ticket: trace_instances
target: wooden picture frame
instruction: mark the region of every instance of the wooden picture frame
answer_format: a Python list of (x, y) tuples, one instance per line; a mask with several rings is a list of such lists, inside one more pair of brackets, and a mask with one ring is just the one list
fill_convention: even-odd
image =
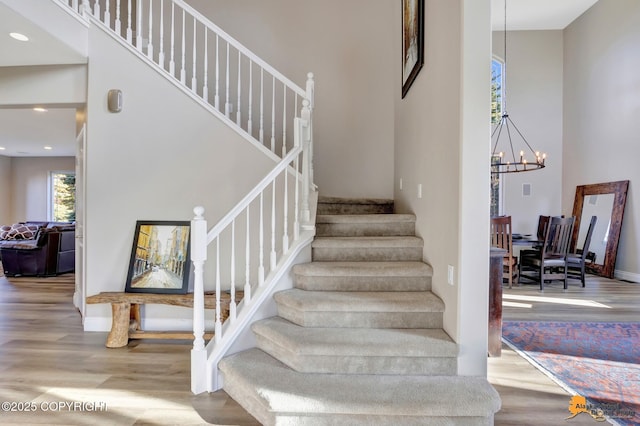
[(135, 231), (128, 272), (125, 288), (125, 292), (176, 294), (186, 294), (188, 290), (190, 266), (190, 221), (137, 221)]
[(581, 222), (589, 223), (590, 213), (586, 213), (585, 204), (585, 199), (590, 196), (599, 196), (610, 195), (614, 199), (607, 213), (598, 218), (599, 225), (607, 229), (605, 254), (603, 259), (596, 258), (594, 262), (586, 264), (587, 272), (609, 278), (614, 278), (617, 253), (629, 184), (629, 180), (620, 181), (577, 186), (575, 196), (572, 214), (575, 218), (572, 239), (572, 251), (576, 248), (581, 227)]
[(402, 0), (402, 98), (404, 98), (419, 72), (424, 63), (424, 0)]

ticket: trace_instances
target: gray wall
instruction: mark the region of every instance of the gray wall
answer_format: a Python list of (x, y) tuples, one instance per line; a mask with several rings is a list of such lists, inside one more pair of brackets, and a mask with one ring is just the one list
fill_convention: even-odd
[(571, 213), (576, 186), (581, 185), (630, 179), (630, 183), (616, 266), (616, 276), (640, 282), (640, 201), (636, 189), (640, 182), (640, 168), (637, 161), (640, 156), (640, 72), (640, 2), (633, 0), (601, 0), (565, 30), (564, 43), (564, 112), (563, 211)]
[[(194, 206), (205, 206), (205, 216), (211, 227), (252, 189), (272, 168), (275, 162), (216, 118), (198, 103), (182, 93), (167, 79), (154, 71), (143, 61), (121, 46), (95, 25), (89, 31), (91, 55), (89, 65), (88, 106), (87, 113), (86, 186), (87, 190), (85, 238), (86, 256), (86, 296), (105, 291), (124, 291), (136, 220), (191, 220)], [(164, 318), (167, 328), (188, 327), (192, 317), (190, 310), (160, 306), (148, 306), (147, 311), (160, 327)], [(86, 330), (104, 330), (110, 327), (110, 307), (106, 305), (87, 305)], [(121, 113), (108, 113), (107, 108), (107, 92), (115, 87), (123, 91), (123, 108)]]
[[(535, 234), (539, 215), (557, 215), (566, 214), (561, 205), (563, 154), (562, 145), (563, 95), (563, 38), (562, 31), (508, 31), (507, 36), (506, 80), (504, 84), (507, 111), (516, 126), (522, 133), (533, 149), (547, 154), (546, 167), (535, 171), (502, 175), (503, 214), (511, 215), (514, 232)], [(493, 54), (504, 60), (504, 32), (493, 32)], [(521, 149), (528, 151), (523, 141), (512, 129), (512, 138), (517, 154)], [(503, 131), (498, 149), (507, 150), (508, 139)], [(522, 187), (526, 183), (531, 184), (531, 196), (523, 196)]]
[(9, 224), (13, 221), (11, 214), (12, 195), (11, 188), (11, 157), (0, 156), (0, 200), (1, 198), (0, 207), (0, 224)]
[(315, 180), (321, 195), (352, 197), (393, 198), (393, 92), (396, 72), (399, 66), (394, 55), (394, 35), (396, 20), (391, 19), (398, 3), (390, 1), (350, 0), (325, 0), (316, 2), (289, 0), (254, 1), (250, 0), (188, 0), (187, 2), (266, 61), (303, 88), (308, 71), (314, 72), (316, 81), (316, 98), (314, 122), (315, 140)]

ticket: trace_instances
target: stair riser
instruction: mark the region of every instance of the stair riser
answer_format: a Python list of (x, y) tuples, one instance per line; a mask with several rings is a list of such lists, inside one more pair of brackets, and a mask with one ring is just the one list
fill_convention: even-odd
[(442, 328), (443, 324), (443, 314), (440, 312), (305, 312), (282, 305), (278, 303), (278, 313), (281, 317), (301, 326), (308, 327), (330, 327), (363, 328)]
[(404, 426), (494, 426), (494, 417), (450, 417), (404, 416), (387, 416), (344, 414), (316, 415), (291, 415), (279, 414), (270, 421), (263, 424), (267, 425), (290, 426), (395, 426), (401, 425)]
[(325, 203), (319, 202), (317, 208), (317, 215), (327, 215), (346, 214), (350, 215), (359, 214), (393, 214), (393, 204), (353, 204), (331, 203)]
[(425, 375), (455, 375), (457, 371), (457, 359), (453, 357), (415, 357), (381, 356), (309, 355), (295, 354), (270, 340), (258, 334), (256, 338), (258, 347), (296, 371), (306, 373), (339, 374)]
[(317, 247), (312, 249), (312, 257), (314, 261), (385, 261), (422, 261), (422, 247), (413, 247), (365, 248), (366, 247), (359, 248)]
[(427, 291), (431, 290), (431, 277), (389, 277), (327, 276), (313, 276), (295, 275), (295, 287), (306, 290), (325, 291)]
[(316, 236), (342, 237), (353, 236), (415, 236), (415, 224), (412, 222), (402, 222), (398, 223), (316, 223)]

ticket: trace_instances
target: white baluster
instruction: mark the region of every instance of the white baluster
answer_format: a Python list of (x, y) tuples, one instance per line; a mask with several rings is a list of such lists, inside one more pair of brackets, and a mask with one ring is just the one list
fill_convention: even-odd
[(276, 112), (275, 111), (275, 76), (272, 76), (272, 104), (271, 109), (272, 107), (271, 128), (271, 151), (275, 153), (276, 151), (275, 125), (276, 121), (275, 116)]
[(309, 171), (310, 167), (309, 142), (308, 138), (310, 114), (309, 103), (307, 99), (303, 99), (302, 118), (301, 141), (303, 148), (302, 173), (303, 184), (302, 182), (302, 193), (301, 220), (304, 228), (314, 227), (310, 222), (309, 192), (311, 183)]
[(169, 72), (172, 77), (175, 77), (175, 3), (172, 2), (171, 9), (171, 21), (170, 44), (170, 53)]
[(219, 64), (219, 37), (216, 33), (216, 55), (215, 62), (216, 66), (215, 89), (214, 106), (216, 110), (220, 110), (219, 84), (220, 73)]
[(100, 5), (99, 1), (95, 1), (94, 4), (94, 8), (93, 13), (94, 17), (100, 21)]
[(193, 25), (193, 44), (192, 57), (193, 55), (192, 62), (192, 77), (191, 86), (192, 92), (196, 93), (197, 89), (197, 79), (196, 75), (197, 65), (196, 61), (197, 57), (197, 50), (196, 46), (197, 42), (197, 36), (196, 32), (197, 24), (195, 17), (194, 16)]
[(207, 256), (207, 223), (203, 216), (204, 212), (204, 207), (197, 207), (193, 209), (195, 216), (191, 223), (191, 231), (192, 235), (191, 244), (191, 256), (194, 266), (194, 292), (193, 319), (194, 343), (193, 350), (204, 350), (204, 266)]
[(228, 42), (226, 45), (226, 77), (225, 100), (225, 116), (230, 117), (231, 110), (230, 95), (230, 50), (231, 46)]
[(248, 111), (247, 132), (252, 136), (252, 112), (253, 104), (252, 106), (253, 100), (253, 73), (252, 71), (253, 67), (253, 63), (249, 58), (249, 78), (248, 101)]
[(143, 16), (142, 9), (142, 0), (137, 0), (137, 5), (136, 9), (137, 17), (136, 36), (137, 34), (136, 41), (136, 46), (139, 51), (142, 51), (142, 14)]
[(310, 184), (313, 184), (314, 180), (313, 153), (314, 151), (313, 130), (313, 116), (312, 112), (314, 108), (315, 96), (315, 89), (314, 74), (310, 72), (307, 75), (308, 78), (306, 84), (306, 95), (309, 100), (309, 119), (308, 117), (309, 147), (308, 151), (309, 159), (309, 180)]
[(153, 36), (152, 28), (153, 24), (153, 13), (152, 9), (153, 1), (149, 1), (149, 15), (148, 26), (149, 24), (148, 35), (147, 55), (152, 61), (153, 59), (153, 44), (152, 40)]
[(238, 78), (237, 87), (237, 106), (236, 111), (237, 109), (236, 123), (240, 128), (241, 126), (241, 53), (242, 52), (238, 51), (238, 73), (237, 80)]
[(275, 178), (272, 185), (271, 222), (271, 241), (270, 264), (270, 271), (275, 270), (277, 262), (276, 253), (276, 198), (276, 180)]
[(232, 323), (236, 318), (236, 311), (235, 294), (236, 290), (235, 281), (236, 268), (235, 261), (235, 218), (231, 224), (231, 257), (230, 261), (231, 265), (230, 275), (231, 279), (230, 288), (230, 298), (229, 313), (229, 317)]
[[(294, 223), (293, 227), (294, 237), (294, 241), (297, 241), (299, 237), (300, 226), (299, 217), (299, 211), (300, 207), (299, 202), (299, 161), (300, 153), (295, 158), (294, 163), (295, 171), (294, 175), (295, 179), (294, 212)], [(300, 118), (294, 118), (294, 147), (298, 148), (300, 141)]]
[(116, 5), (116, 16), (114, 25), (116, 33), (120, 36), (122, 36), (121, 29), (122, 31), (121, 22), (121, 0), (117, 0)]
[(214, 335), (216, 342), (220, 342), (222, 338), (222, 331), (221, 308), (221, 288), (220, 265), (220, 236), (216, 237), (216, 276), (215, 289), (216, 301), (215, 316)]
[(103, 21), (110, 29), (111, 27), (110, 8), (110, 1), (108, 0), (105, 1), (105, 6), (104, 17)]
[(185, 11), (183, 8), (182, 13), (182, 39), (181, 48), (182, 46), (181, 55), (181, 61), (180, 80), (182, 84), (186, 84), (186, 72), (185, 67), (186, 57), (185, 59), (186, 51), (186, 45), (185, 47), (186, 39), (186, 29), (185, 24), (186, 22)]
[(165, 64), (164, 41), (164, 0), (161, 0), (160, 11), (160, 25), (159, 44), (158, 63), (163, 70), (165, 70)]
[(78, 1), (79, 0), (73, 0), (72, 3), (72, 7), (74, 11), (80, 13), (80, 11), (78, 7), (79, 6)]
[(204, 73), (203, 90), (203, 97), (204, 101), (208, 103), (208, 90), (209, 92), (208, 84), (208, 30), (206, 26), (204, 26), (204, 70), (203, 75)]
[(251, 302), (251, 296), (250, 273), (250, 210), (248, 206), (246, 209), (246, 230), (245, 253), (245, 277), (244, 296), (245, 306)]
[(91, 14), (91, 7), (89, 1), (90, 0), (82, 0), (82, 8), (81, 13), (84, 17), (88, 17), (89, 14)]
[(285, 157), (287, 152), (286, 141), (287, 118), (287, 87), (284, 83), (283, 86), (283, 124), (282, 147), (282, 157), (284, 158)]
[(261, 71), (260, 80), (260, 120), (259, 137), (259, 141), (264, 144), (264, 70), (261, 66), (260, 73)]
[(287, 253), (289, 249), (288, 221), (288, 166), (283, 170), (284, 178), (284, 190), (283, 199), (284, 197), (283, 206), (283, 246), (282, 250), (283, 254)]
[(258, 283), (261, 287), (264, 283), (265, 274), (264, 259), (264, 218), (263, 199), (264, 191), (260, 193), (259, 206), (259, 258), (258, 279)]
[(128, 0), (128, 5), (127, 14), (128, 12), (127, 22), (126, 39), (129, 44), (132, 44), (132, 13), (131, 0)]

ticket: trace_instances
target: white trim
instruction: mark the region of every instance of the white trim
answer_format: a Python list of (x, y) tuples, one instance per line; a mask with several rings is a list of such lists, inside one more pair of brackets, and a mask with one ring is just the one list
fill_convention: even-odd
[(615, 270), (614, 273), (614, 278), (621, 280), (629, 281), (633, 283), (640, 283), (640, 274), (619, 270)]

